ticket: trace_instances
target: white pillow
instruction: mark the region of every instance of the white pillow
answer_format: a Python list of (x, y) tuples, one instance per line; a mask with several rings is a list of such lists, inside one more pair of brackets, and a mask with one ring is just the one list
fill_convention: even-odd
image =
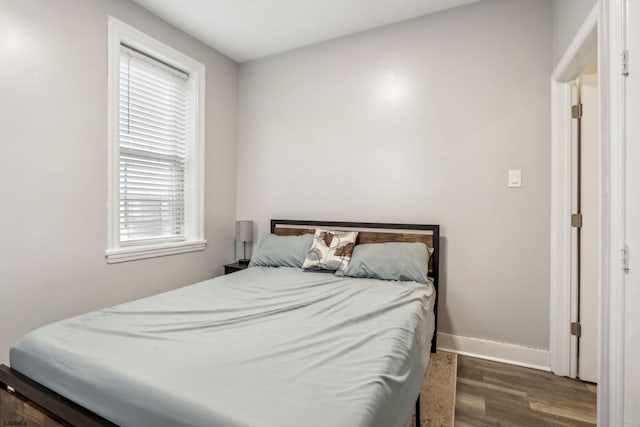
[(316, 229), (312, 246), (308, 253), (302, 266), (303, 269), (312, 270), (345, 271), (349, 264), (358, 233), (354, 231), (336, 231)]

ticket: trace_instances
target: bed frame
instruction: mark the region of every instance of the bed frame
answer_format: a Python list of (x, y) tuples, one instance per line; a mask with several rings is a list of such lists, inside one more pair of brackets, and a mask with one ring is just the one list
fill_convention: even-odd
[[(0, 422), (8, 422), (12, 425), (45, 426), (45, 427), (72, 426), (94, 427), (101, 426), (115, 427), (113, 423), (60, 395), (5, 365), (0, 365)], [(436, 352), (437, 311), (439, 256), (439, 225), (429, 225), (343, 222), (279, 220), (271, 220), (271, 232), (280, 235), (295, 235), (312, 232), (318, 227), (357, 230), (359, 234), (356, 243), (409, 242), (423, 242), (435, 250), (429, 261), (429, 274), (436, 290), (436, 298), (434, 306), (435, 324), (436, 328), (433, 335), (431, 351)], [(416, 402), (416, 426), (420, 426), (420, 395)]]

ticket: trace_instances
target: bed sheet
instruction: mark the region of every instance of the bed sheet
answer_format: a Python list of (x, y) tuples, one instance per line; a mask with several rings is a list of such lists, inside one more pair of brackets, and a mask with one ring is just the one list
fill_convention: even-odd
[(303, 271), (299, 269), (256, 267), (47, 325), (26, 335), (9, 351), (12, 368), (120, 426), (157, 426), (286, 427), (290, 426), (375, 427), (406, 427), (428, 363), (430, 343), (434, 329), (433, 304), (435, 291), (430, 284), (336, 277), (332, 274)]

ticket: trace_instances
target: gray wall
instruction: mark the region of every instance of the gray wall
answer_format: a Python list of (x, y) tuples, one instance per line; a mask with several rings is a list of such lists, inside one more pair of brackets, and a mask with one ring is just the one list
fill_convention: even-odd
[(598, 0), (552, 0), (553, 27), (553, 62), (555, 66), (559, 61), (588, 15)]
[[(237, 216), (256, 220), (260, 231), (268, 230), (268, 219), (278, 217), (304, 219), (431, 223), (442, 224), (444, 254), (440, 329), (445, 332), (547, 349), (549, 334), (549, 260), (548, 255), (550, 163), (550, 76), (552, 67), (551, 10), (550, 1), (490, 0), (242, 64), (240, 70)], [(522, 169), (524, 185), (521, 189), (507, 189), (507, 170)]]
[[(7, 362), (9, 346), (29, 330), (53, 321), (95, 309), (157, 293), (208, 278), (222, 272), (221, 264), (233, 260), (236, 181), (236, 140), (237, 64), (128, 1), (112, 0), (18, 1), (0, 0), (0, 236), (0, 362)], [(103, 259), (107, 245), (107, 15), (112, 15), (190, 56), (206, 65), (206, 237), (209, 242), (207, 249), (202, 252), (110, 265)]]

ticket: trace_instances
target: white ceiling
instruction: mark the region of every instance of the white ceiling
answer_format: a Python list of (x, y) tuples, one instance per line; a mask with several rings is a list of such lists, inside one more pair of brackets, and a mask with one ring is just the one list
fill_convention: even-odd
[(241, 62), (389, 24), (473, 2), (479, 0), (179, 0), (133, 0), (139, 4), (186, 32), (235, 60)]

